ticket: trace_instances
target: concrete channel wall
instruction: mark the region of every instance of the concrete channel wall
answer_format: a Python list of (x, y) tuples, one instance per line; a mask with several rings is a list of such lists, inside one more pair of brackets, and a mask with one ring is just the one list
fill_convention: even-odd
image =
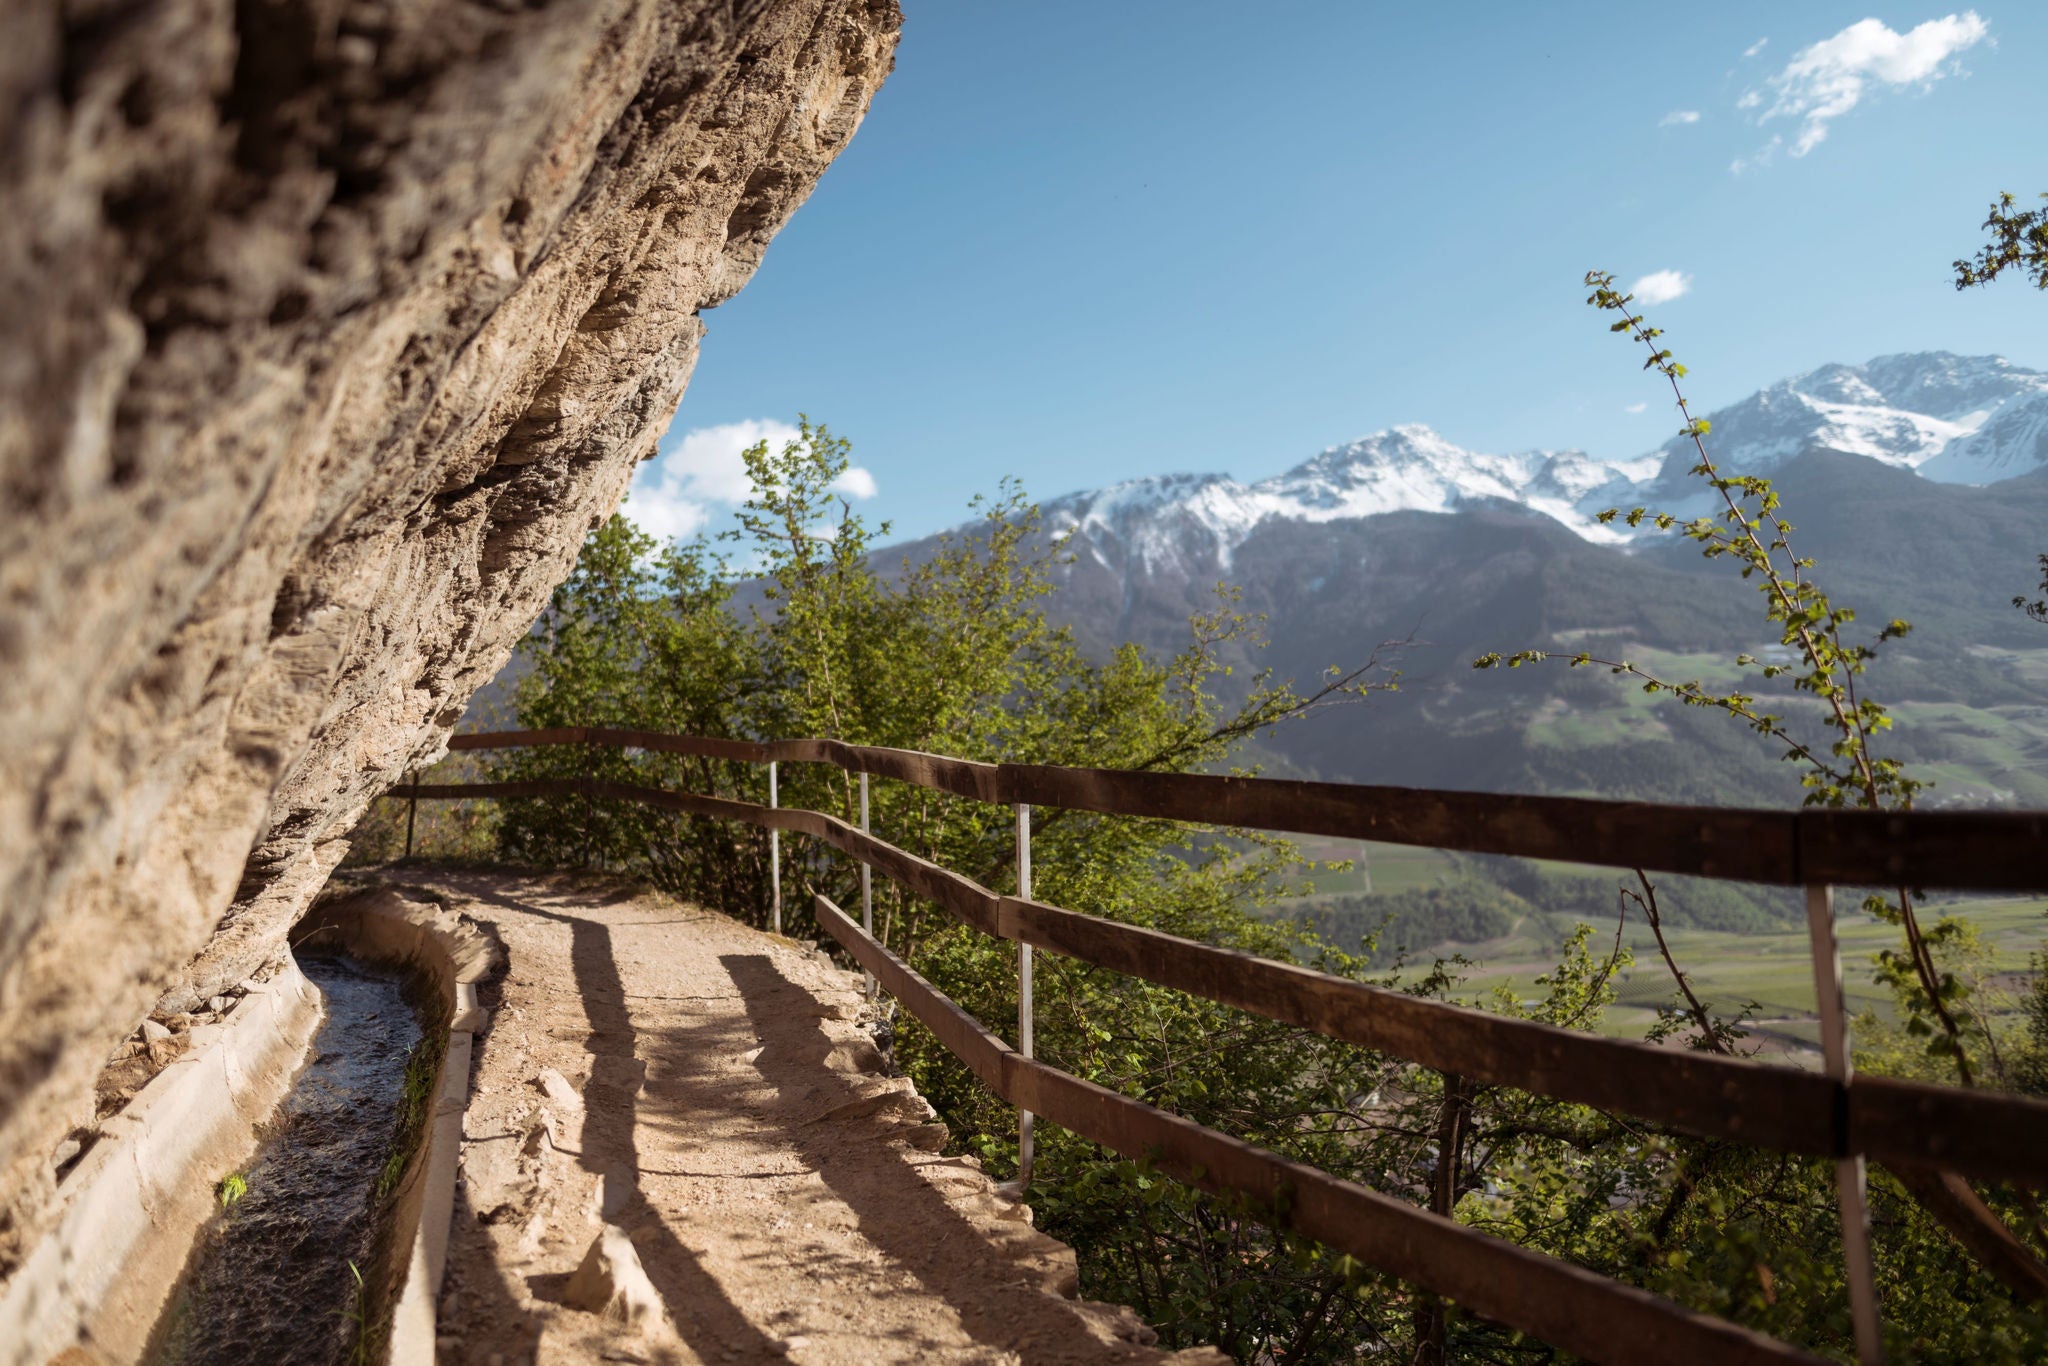
[(440, 1000), (447, 1023), (446, 1047), (435, 1085), (433, 1111), (398, 1197), (386, 1235), (394, 1261), (383, 1269), (396, 1291), (386, 1359), (394, 1366), (426, 1366), (434, 1361), (436, 1307), (445, 1266), (475, 1033), (488, 1019), (477, 999), (477, 984), (493, 969), (500, 951), (489, 938), (427, 891), (372, 884), (354, 890), (342, 888), (324, 894), (292, 932), (292, 943), (340, 950), (366, 962), (400, 967), (421, 977)]
[(138, 1360), (198, 1234), (214, 1210), (216, 1181), (245, 1163), (258, 1144), (257, 1128), (288, 1093), (322, 1017), (321, 996), (288, 958), (283, 969), (251, 991), (224, 1021), (194, 1029), (190, 1049), (159, 1072), (122, 1111), (103, 1122), (97, 1142), (58, 1187), (59, 1219), (0, 1292), (0, 1359), (12, 1366), (39, 1366), (76, 1347), (90, 1360)]
[[(151, 1079), (124, 1109), (101, 1124), (101, 1136), (57, 1189), (61, 1216), (0, 1291), (0, 1364), (38, 1366), (53, 1360), (139, 1361), (200, 1232), (214, 1212), (218, 1179), (244, 1165), (258, 1147), (260, 1127), (290, 1090), (324, 1014), (320, 995), (288, 956), (281, 970), (247, 994), (226, 1019), (194, 1029), (188, 1050)], [(433, 1361), (435, 1304), (444, 1266), (474, 1033), (486, 1018), (476, 999), (476, 984), (492, 967), (496, 949), (479, 931), (425, 893), (386, 886), (338, 888), (315, 903), (291, 940), (417, 974), (443, 1007), (447, 1036), (432, 1115), (398, 1198), (385, 1239), (393, 1254), (383, 1272), (396, 1293), (387, 1359), (408, 1365)]]

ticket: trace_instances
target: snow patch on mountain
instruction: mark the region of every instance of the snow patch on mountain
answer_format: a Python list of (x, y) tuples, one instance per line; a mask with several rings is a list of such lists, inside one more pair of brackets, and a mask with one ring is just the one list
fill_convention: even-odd
[(1526, 504), (1555, 517), (1594, 538), (1613, 534), (1584, 515), (1580, 508), (1590, 494), (1617, 483), (1631, 483), (1643, 474), (1632, 465), (1600, 462), (1579, 451), (1527, 451), (1503, 456), (1469, 451), (1452, 444), (1424, 425), (1405, 425), (1324, 451), (1298, 468), (1252, 486), (1271, 503), (1276, 514), (1312, 521), (1362, 517), (1395, 510), (1449, 511), (1473, 499), (1494, 498)]
[[(1940, 482), (1984, 483), (2027, 472), (2042, 461), (2030, 448), (2023, 454), (2008, 441), (2020, 439), (2001, 425), (1983, 441), (1974, 440), (2015, 405), (2026, 405), (2048, 393), (2048, 374), (2022, 369), (1997, 356), (1965, 357), (1940, 352), (1885, 356), (1861, 366), (1830, 365), (1784, 381), (1711, 415), (1710, 453), (1725, 470), (1762, 475), (1807, 450), (1824, 449), (1865, 456), (1889, 465), (1912, 469)], [(1676, 436), (1662, 448), (1663, 466), (1656, 488), (1665, 492), (1686, 482), (1698, 456), (1688, 439)], [(1943, 456), (1969, 442), (1974, 453), (1965, 459), (1942, 461)]]
[(1941, 482), (1983, 485), (2028, 474), (2048, 466), (2048, 390), (2007, 402), (1975, 425), (1971, 431), (1917, 468), (1922, 476)]
[(1460, 448), (1425, 426), (1409, 424), (1328, 449), (1291, 471), (1248, 485), (1222, 475), (1172, 475), (1141, 478), (1055, 500), (1043, 509), (1049, 530), (1079, 534), (1078, 546), (1108, 567), (1114, 558), (1133, 560), (1150, 572), (1229, 569), (1233, 552), (1257, 526), (1269, 520), (1325, 522), (1406, 510), (1448, 512), (1476, 500), (1495, 499), (1522, 504), (1561, 520), (1588, 539), (1611, 542), (1625, 539), (1625, 532), (1599, 524), (1588, 510), (1603, 490), (1632, 488), (1658, 467), (1654, 455), (1627, 462), (1600, 462), (1580, 451), (1531, 451), (1495, 456)]
[[(1646, 505), (1690, 516), (1713, 511), (1690, 473), (1698, 454), (1683, 436), (1631, 461), (1603, 461), (1577, 450), (1532, 450), (1500, 455), (1462, 449), (1426, 426), (1410, 423), (1331, 447), (1283, 474), (1246, 485), (1222, 474), (1151, 476), (1057, 499), (1044, 507), (1047, 527), (1108, 568), (1194, 576), (1230, 569), (1232, 556), (1254, 529), (1267, 521), (1324, 522), (1398, 511), (1449, 512), (1481, 500), (1503, 500), (1551, 517), (1588, 540), (1613, 543), (1630, 539), (1629, 529), (1599, 522), (1594, 514), (1606, 508)], [(2048, 468), (2048, 373), (2026, 370), (1996, 356), (1965, 357), (1937, 351), (1879, 357), (1862, 366), (1829, 365), (1781, 382), (1712, 415), (1708, 449), (1724, 471), (1763, 474), (1809, 450), (1824, 449), (1869, 457), (1940, 482), (1984, 484)]]

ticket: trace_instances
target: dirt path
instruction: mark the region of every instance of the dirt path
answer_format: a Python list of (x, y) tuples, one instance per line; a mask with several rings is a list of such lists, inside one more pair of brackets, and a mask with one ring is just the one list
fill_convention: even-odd
[[(889, 1078), (859, 1021), (859, 981), (811, 950), (665, 898), (593, 882), (483, 874), (437, 874), (427, 880), (503, 939), (510, 968), (485, 1000), (495, 1013), (478, 1042), (439, 1331), (441, 1359), (498, 1366), (529, 1362), (1213, 1362), (1214, 1352), (1163, 1354), (1130, 1310), (1077, 1302), (1072, 1252), (1031, 1228), (1026, 1209), (1001, 1198), (973, 1159), (938, 1156), (945, 1134), (906, 1080)], [(639, 1328), (566, 1305), (571, 1277), (607, 1222), (627, 1234), (659, 1302)]]

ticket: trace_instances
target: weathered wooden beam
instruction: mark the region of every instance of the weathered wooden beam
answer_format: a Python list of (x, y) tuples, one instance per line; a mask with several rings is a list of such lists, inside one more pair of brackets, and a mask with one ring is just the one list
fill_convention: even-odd
[(1631, 803), (1567, 797), (1521, 796), (1229, 776), (974, 762), (910, 751), (816, 739), (750, 742), (591, 727), (458, 735), (449, 740), (452, 751), (571, 744), (604, 744), (751, 762), (813, 762), (883, 776), (995, 804), (1055, 806), (1107, 814), (1350, 838), (1787, 885), (1829, 883), (1993, 890), (2048, 889), (2048, 813), (1969, 812), (1773, 811)]
[(983, 933), (1008, 938), (1475, 1080), (1542, 1094), (1712, 1137), (1819, 1157), (1863, 1153), (1878, 1161), (1945, 1168), (1984, 1180), (2048, 1181), (2048, 1103), (2007, 1094), (1861, 1076), (1848, 1085), (1794, 1069), (1586, 1034), (1387, 990), (1312, 970), (995, 892), (824, 813), (592, 779), (558, 779), (514, 783), (421, 786), (419, 798), (590, 796), (808, 834), (870, 865)]
[(1809, 809), (1797, 813), (1801, 882), (1860, 886), (2048, 891), (2048, 812), (1911, 812)]
[(2010, 1180), (2040, 1186), (2048, 1176), (2048, 1102), (1988, 1090), (1936, 1085), (1858, 1074), (1849, 1085), (1846, 1108), (1850, 1152), (1861, 1151), (1882, 1162), (1941, 1168), (1984, 1180)]
[(1422, 1064), (1434, 1070), (1656, 1121), (1695, 1134), (1816, 1155), (1836, 1155), (1845, 1141), (1835, 1115), (1836, 1084), (1817, 1074), (1704, 1053), (1659, 1048), (1428, 1000), (1302, 967), (1008, 896), (999, 902), (1004, 937)]
[(1005, 1101), (1056, 1122), (1127, 1157), (1148, 1159), (1176, 1179), (1212, 1193), (1240, 1197), (1263, 1222), (1296, 1231), (1491, 1319), (1594, 1362), (1817, 1363), (1820, 1358), (1746, 1328), (1690, 1309), (1564, 1261), (1536, 1253), (1095, 1085), (1018, 1054), (865, 933), (828, 900), (818, 897), (818, 923)]
[(911, 1007), (921, 1022), (990, 1089), (1000, 1094), (1005, 1083), (1005, 1062), (1013, 1049), (919, 975), (907, 963), (885, 951), (829, 898), (814, 894), (814, 911), (819, 925), (854, 956), (889, 993), (908, 1006), (914, 1001), (923, 1003), (923, 1009)]

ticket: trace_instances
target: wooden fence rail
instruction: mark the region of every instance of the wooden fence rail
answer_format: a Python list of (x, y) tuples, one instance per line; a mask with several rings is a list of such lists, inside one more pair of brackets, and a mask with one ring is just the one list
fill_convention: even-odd
[(401, 791), (424, 799), (581, 797), (617, 801), (805, 834), (867, 864), (982, 933), (1024, 943), (1488, 1084), (1512, 1087), (1710, 1137), (1811, 1156), (1863, 1154), (1886, 1163), (1941, 1166), (1981, 1179), (2048, 1183), (2048, 1103), (2018, 1096), (1864, 1076), (1845, 1082), (1796, 1069), (1594, 1035), (1417, 997), (1306, 968), (998, 893), (827, 814), (594, 779), (547, 779), (500, 783), (425, 785)]
[[(1973, 1201), (1957, 1176), (2048, 1184), (2048, 1104), (2016, 1096), (1867, 1077), (1842, 1078), (1591, 1035), (1438, 1002), (993, 891), (828, 814), (587, 777), (411, 786), (390, 794), (418, 799), (576, 797), (624, 802), (810, 836), (877, 870), (976, 929), (1388, 1053), (1452, 1076), (1534, 1092), (1706, 1136), (1811, 1156), (1881, 1160), (1928, 1183), (1936, 1169)], [(2039, 862), (2048, 817), (2038, 813), (1761, 812), (975, 762), (818, 739), (756, 743), (597, 727), (454, 736), (450, 749), (475, 750), (574, 744), (674, 753), (748, 763), (817, 762), (991, 802), (1342, 836), (1777, 883), (1816, 881), (2010, 889), (2048, 883)], [(1590, 1360), (1810, 1361), (1796, 1349), (1283, 1158), (1080, 1080), (1013, 1051), (820, 896), (817, 921), (1000, 1097), (1129, 1156), (1149, 1156), (1180, 1181), (1242, 1198), (1271, 1220)], [(1936, 1211), (1962, 1238), (2026, 1270), (2001, 1275), (2018, 1288), (2040, 1269), (1989, 1215)]]
[(582, 727), (457, 735), (450, 750), (482, 750), (571, 744), (640, 749), (751, 763), (815, 761), (996, 804), (1054, 806), (1101, 813), (1349, 838), (1786, 885), (1825, 883), (1975, 890), (2048, 890), (2048, 812), (1897, 812), (1809, 809), (1794, 812), (1662, 805), (1560, 797), (1502, 795), (1259, 778), (974, 762), (902, 750), (813, 739), (761, 742), (677, 736), (645, 731)]
[(817, 922), (875, 977), (995, 1094), (1124, 1155), (1152, 1160), (1162, 1171), (1199, 1189), (1244, 1200), (1251, 1211), (1369, 1264), (1592, 1361), (1637, 1362), (1817, 1363), (1819, 1359), (1781, 1342), (1446, 1219), (1022, 1057), (867, 934), (826, 898), (816, 897)]

